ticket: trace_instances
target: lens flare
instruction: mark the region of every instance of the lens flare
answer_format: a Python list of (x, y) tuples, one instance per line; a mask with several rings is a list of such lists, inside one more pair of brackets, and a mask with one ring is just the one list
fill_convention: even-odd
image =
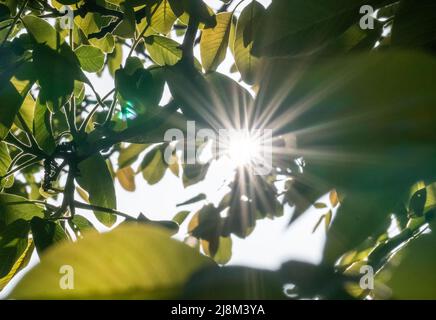
[(237, 166), (246, 166), (253, 162), (257, 158), (259, 157), (261, 150), (261, 146), (259, 142), (255, 137), (251, 136), (248, 131), (234, 131), (229, 137), (229, 143), (228, 147), (227, 154), (233, 164)]

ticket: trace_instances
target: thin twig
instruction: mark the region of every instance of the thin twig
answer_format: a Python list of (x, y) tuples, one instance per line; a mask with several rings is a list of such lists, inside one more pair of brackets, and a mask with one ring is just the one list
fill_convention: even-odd
[(112, 118), (116, 105), (117, 101), (117, 92), (115, 89), (114, 94), (114, 95), (112, 103), (108, 112), (105, 120), (103, 124), (103, 126), (105, 126), (109, 123)]
[(74, 201), (74, 204), (76, 208), (82, 209), (95, 211), (99, 211), (113, 214), (121, 216), (125, 218), (130, 219), (133, 217), (125, 213), (112, 209), (95, 205), (88, 204), (77, 201)]

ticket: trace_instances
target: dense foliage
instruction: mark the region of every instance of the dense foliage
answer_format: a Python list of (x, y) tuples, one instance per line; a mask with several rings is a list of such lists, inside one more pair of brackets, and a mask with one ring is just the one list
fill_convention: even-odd
[[(222, 1), (222, 7), (216, 11), (200, 0), (0, 0), (0, 290), (26, 265), (35, 249), (42, 260), (12, 291), (12, 298), (373, 298), (436, 298), (435, 255), (436, 238), (431, 230), (436, 198), (436, 125), (436, 3), (431, 0), (275, 0), (267, 7), (256, 1)], [(274, 130), (273, 172), (266, 176), (255, 175), (249, 170), (240, 167), (219, 205), (205, 204), (198, 212), (180, 211), (172, 221), (152, 221), (142, 214), (117, 212), (114, 178), (128, 191), (135, 191), (135, 175), (141, 174), (149, 185), (157, 184), (169, 170), (187, 187), (204, 180), (213, 160), (189, 165), (185, 155), (173, 151), (173, 163), (164, 162), (164, 149), (177, 146), (163, 140), (166, 129), (176, 128), (186, 132), (187, 120), (195, 121), (199, 128), (269, 128)], [(225, 266), (231, 256), (232, 237), (246, 238), (255, 228), (256, 220), (279, 217), (287, 205), (294, 208), (291, 224), (313, 206), (323, 212), (318, 224), (325, 223), (327, 240), (320, 266), (289, 260), (277, 271)], [(59, 267), (70, 264), (75, 269), (75, 290), (59, 288)], [(112, 227), (119, 216), (124, 221), (111, 232), (102, 234), (76, 209), (89, 210), (105, 226)], [(96, 92), (89, 74), (101, 75), (108, 69), (113, 85), (107, 92)], [(375, 274), (375, 289), (362, 289), (359, 285), (362, 265), (371, 265)], [(240, 83), (216, 71), (229, 55), (234, 63), (231, 71), (240, 74)], [(374, 8), (374, 28), (361, 28), (362, 4)], [(170, 238), (184, 221), (189, 224), (186, 244)], [(169, 87), (172, 100), (160, 106), (165, 85)], [(201, 194), (180, 206), (205, 200), (205, 194)], [(70, 6), (73, 20), (69, 21), (64, 5)], [(329, 204), (318, 200), (328, 194)]]

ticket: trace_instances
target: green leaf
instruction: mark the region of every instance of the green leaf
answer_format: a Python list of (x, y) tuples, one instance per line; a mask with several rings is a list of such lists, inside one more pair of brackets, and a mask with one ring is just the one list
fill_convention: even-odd
[(81, 29), (86, 37), (87, 37), (91, 34), (100, 31), (102, 23), (102, 19), (99, 13), (94, 13), (88, 12), (83, 18), (79, 15), (75, 16), (74, 19), (75, 24)]
[(169, 38), (161, 36), (153, 35), (145, 38), (146, 47), (148, 52), (155, 63), (162, 66), (165, 65), (173, 65), (177, 63), (182, 57), (182, 51), (179, 43)]
[(233, 49), (236, 65), (244, 81), (249, 84), (253, 84), (257, 75), (257, 70), (260, 62), (259, 58), (252, 55), (251, 52), (253, 44), (254, 34), (256, 26), (256, 22), (259, 21), (265, 12), (265, 8), (257, 1), (253, 1), (243, 9), (237, 23), (234, 43), (230, 43), (230, 46), (233, 46)]
[(400, 46), (411, 47), (413, 48), (422, 46), (427, 47), (432, 47), (434, 50), (434, 46), (436, 39), (436, 3), (431, 0), (423, 0), (419, 1), (407, 0), (402, 0), (396, 13), (392, 29), (392, 44)]
[(76, 55), (79, 60), (82, 67), (84, 71), (91, 72), (98, 72), (103, 68), (104, 62), (105, 57), (103, 53), (100, 49), (93, 46), (87, 45), (83, 45), (75, 50)]
[(2, 20), (10, 17), (10, 10), (6, 5), (0, 4), (0, 19)]
[[(6, 174), (8, 170), (11, 163), (11, 159), (8, 148), (6, 143), (2, 142), (0, 142), (0, 177), (1, 177)], [(10, 186), (10, 178), (4, 178), (6, 179), (1, 179), (0, 184), (0, 189), (1, 189), (6, 186)]]
[(125, 2), (121, 4), (121, 8), (123, 9), (123, 20), (122, 18), (120, 25), (119, 23), (113, 32), (113, 35), (123, 38), (128, 39), (126, 38), (131, 38), (134, 36), (135, 30), (135, 14), (133, 8), (126, 2)]
[[(79, 163), (78, 168), (80, 172), (80, 176), (76, 180), (82, 188), (86, 190), (89, 194), (90, 204), (112, 209), (116, 209), (116, 199), (114, 186), (112, 177), (110, 173), (107, 165), (103, 157), (99, 153)], [(99, 221), (109, 227), (115, 223), (117, 217), (113, 214), (94, 210), (94, 213)]]
[(132, 75), (127, 68), (121, 68), (116, 71), (115, 78), (116, 86), (118, 91), (128, 108), (133, 108), (135, 113), (144, 115), (144, 114), (152, 116), (157, 110), (158, 105), (163, 93), (164, 83), (160, 69), (161, 68), (143, 69), (143, 68), (135, 70), (135, 71)]
[(390, 270), (391, 278), (386, 282), (392, 291), (392, 298), (401, 300), (418, 299), (436, 299), (436, 275), (434, 271), (436, 264), (436, 252), (435, 249), (436, 241), (434, 233), (423, 235), (419, 238), (412, 241), (404, 248), (398, 252), (394, 258), (399, 264)]
[(165, 174), (167, 168), (167, 164), (166, 164), (161, 150), (158, 146), (148, 152), (145, 156), (139, 168), (142, 173), (143, 177), (148, 183), (148, 184), (153, 185), (157, 183), (162, 179)]
[(174, 216), (172, 220), (180, 225), (184, 222), (189, 215), (190, 213), (190, 211), (182, 211), (180, 212), (179, 212)]
[(136, 219), (132, 218), (131, 219), (127, 219), (124, 221), (131, 223), (129, 222), (144, 224), (155, 226), (159, 227), (164, 228), (172, 234), (170, 235), (176, 235), (179, 230), (179, 225), (175, 222), (171, 220), (152, 220), (147, 218), (144, 214), (140, 213), (140, 214)]
[(255, 39), (253, 45), (253, 54), (258, 55), (279, 56), (288, 55), (311, 54), (317, 52), (339, 37), (344, 32), (353, 24), (359, 22), (360, 17), (359, 8), (363, 5), (371, 5), (376, 9), (378, 4), (379, 5), (387, 2), (383, 0), (326, 0), (321, 3), (311, 0), (274, 0), (272, 4), (268, 7), (264, 16), (256, 21)]
[(42, 44), (47, 46), (53, 49), (57, 49), (64, 41), (60, 39), (59, 35), (53, 27), (49, 23), (42, 19), (32, 15), (27, 15), (22, 18), (24, 25), (29, 33), (38, 44)]
[[(170, 31), (177, 18), (172, 9), (170, 4), (168, 0), (162, 0), (150, 9), (151, 12), (155, 11), (156, 12), (152, 15), (150, 24), (153, 29), (158, 32), (162, 34), (167, 35)], [(156, 10), (156, 5), (158, 7)]]
[(76, 214), (73, 219), (72, 221), (74, 225), (78, 228), (81, 233), (82, 233), (89, 230), (92, 231), (97, 231), (97, 229), (95, 227), (89, 220), (82, 216)]
[(33, 63), (41, 89), (39, 98), (42, 103), (50, 103), (54, 111), (58, 111), (63, 104), (68, 100), (69, 96), (73, 93), (75, 80), (82, 81), (87, 81), (80, 67), (80, 63), (75, 54), (67, 44), (63, 43), (58, 49), (54, 50), (47, 46), (39, 44), (34, 47), (33, 54)]
[(130, 167), (125, 167), (123, 168), (118, 170), (116, 174), (116, 176), (120, 184), (126, 191), (133, 192), (136, 190), (135, 179), (135, 174), (134, 170)]
[(29, 203), (29, 200), (23, 197), (15, 195), (4, 193), (0, 193), (0, 231), (4, 225), (6, 226), (18, 220), (24, 220), (29, 221), (35, 216), (40, 217), (44, 217), (43, 209), (35, 204)]
[(119, 69), (121, 67), (123, 56), (123, 51), (121, 45), (117, 43), (111, 53), (107, 55), (107, 62), (109, 73), (113, 76), (115, 75), (115, 71)]
[(144, 151), (148, 146), (149, 145), (143, 144), (130, 144), (127, 148), (121, 149), (119, 155), (118, 160), (118, 164), (119, 168), (123, 168), (129, 166), (134, 163), (137, 159), (140, 153)]
[(320, 209), (327, 208), (327, 205), (324, 203), (315, 203), (314, 206), (316, 209)]
[(225, 59), (229, 38), (230, 30), (232, 23), (232, 13), (221, 13), (216, 15), (216, 19), (217, 23), (215, 27), (211, 28), (207, 28), (203, 30), (202, 37), (200, 43), (200, 49), (202, 64), (206, 72), (212, 71), (216, 70), (220, 63)]
[(182, 203), (180, 203), (176, 205), (177, 207), (191, 204), (204, 200), (207, 198), (206, 194), (202, 193), (201, 193), (196, 196)]
[[(151, 299), (174, 298), (178, 296), (182, 287), (192, 273), (202, 268), (213, 264), (210, 260), (180, 242), (170, 239), (169, 233), (158, 227), (139, 224), (135, 225), (123, 224), (111, 232), (102, 234), (92, 233), (85, 234), (85, 238), (77, 243), (62, 243), (46, 253), (41, 259), (41, 263), (29, 272), (11, 293), (10, 298), (18, 299)], [(74, 273), (74, 290), (63, 290), (59, 285), (60, 276), (59, 271), (63, 265), (71, 266)]]
[(128, 57), (125, 63), (124, 69), (128, 75), (133, 75), (137, 69), (143, 69), (143, 62), (137, 57)]
[(39, 145), (46, 153), (51, 154), (54, 150), (56, 146), (52, 131), (51, 120), (51, 114), (46, 105), (41, 103), (38, 98), (36, 104), (34, 111), (33, 122), (33, 133), (35, 138)]
[(218, 246), (216, 252), (211, 252), (210, 243), (209, 241), (203, 240), (201, 241), (202, 247), (206, 255), (207, 255), (213, 258), (215, 262), (221, 265), (223, 265), (229, 262), (232, 256), (232, 241), (231, 237), (219, 237), (218, 242)]
[(33, 98), (29, 93), (25, 97), (21, 106), (18, 114), (14, 121), (15, 125), (19, 128), (23, 130), (25, 130), (25, 128), (21, 122), (21, 121), (18, 116), (19, 115), (20, 115), (26, 126), (31, 130), (33, 130), (33, 118), (35, 106), (35, 102)]
[(31, 118), (31, 110), (33, 107), (33, 99), (27, 95), (35, 80), (34, 71), (31, 62), (26, 62), (18, 65), (17, 67), (13, 68), (14, 73), (6, 71), (0, 75), (0, 80), (5, 83), (0, 90), (0, 107), (3, 111), (0, 116), (0, 140), (2, 140), (7, 134), (13, 123), (22, 128), (21, 124), (16, 117), (19, 112), (29, 127), (30, 129), (32, 127)]
[(111, 33), (107, 33), (103, 38), (93, 38), (88, 40), (92, 45), (100, 49), (102, 52), (107, 53), (112, 53), (114, 49), (115, 43), (114, 37)]
[(6, 81), (1, 78), (2, 86), (0, 89), (0, 108), (2, 111), (0, 114), (0, 140), (3, 140), (7, 135), (14, 121), (16, 115), (23, 101), (23, 97), (16, 89), (11, 82), (6, 79)]
[(7, 226), (1, 230), (0, 243), (0, 278), (7, 276), (14, 266), (16, 262), (27, 248), (28, 244), (29, 223), (24, 220), (20, 219), (11, 223)]
[(28, 265), (29, 262), (33, 252), (34, 248), (33, 240), (32, 239), (28, 239), (28, 245), (24, 251), (19, 258), (18, 258), (13, 266), (7, 275), (2, 278), (0, 278), (0, 291), (4, 289), (16, 274)]
[(42, 219), (38, 217), (33, 217), (30, 222), (30, 226), (35, 246), (38, 253), (40, 255), (48, 248), (56, 243), (64, 240), (68, 240), (68, 237), (65, 231), (58, 222), (50, 221), (46, 219)]
[(322, 222), (326, 217), (326, 215), (322, 215), (317, 222), (313, 228), (312, 233), (315, 233), (318, 228)]
[(192, 185), (204, 180), (208, 171), (210, 164), (187, 164), (183, 165), (183, 184), (185, 188)]

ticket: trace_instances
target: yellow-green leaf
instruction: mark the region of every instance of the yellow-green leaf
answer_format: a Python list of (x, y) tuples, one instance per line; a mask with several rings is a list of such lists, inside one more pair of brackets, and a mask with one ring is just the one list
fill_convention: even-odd
[(216, 26), (212, 28), (208, 28), (204, 29), (200, 43), (200, 50), (202, 63), (204, 68), (207, 72), (216, 70), (219, 65), (225, 58), (228, 44), (231, 25), (232, 19), (232, 13), (221, 13), (216, 16)]
[(25, 267), (26, 267), (29, 262), (34, 249), (33, 239), (28, 239), (28, 244), (26, 248), (19, 258), (17, 260), (7, 275), (2, 278), (0, 278), (0, 291), (4, 289), (6, 286), (12, 279), (15, 275)]
[(142, 174), (145, 180), (151, 185), (153, 185), (160, 181), (163, 177), (167, 168), (167, 166), (165, 162), (160, 149), (156, 149), (156, 151), (151, 151), (153, 154), (149, 158), (147, 153), (146, 158), (150, 162), (146, 163), (143, 162), (141, 166), (142, 168)]
[[(168, 0), (163, 0), (151, 8), (151, 12), (155, 11), (151, 18), (151, 25), (154, 30), (162, 34), (168, 34), (170, 31), (177, 18), (172, 9), (170, 5)], [(155, 6), (159, 6), (156, 10)]]
[[(84, 239), (74, 243), (61, 243), (41, 257), (41, 263), (31, 270), (15, 288), (9, 297), (16, 299), (114, 299), (118, 298), (131, 299), (146, 299), (175, 298), (180, 292), (183, 285), (193, 273), (203, 267), (214, 265), (212, 261), (182, 243), (170, 238), (169, 233), (160, 227), (141, 224), (124, 224), (109, 233), (99, 234), (94, 232), (85, 234)], [(69, 276), (69, 284), (74, 286), (74, 290), (63, 290), (60, 284)], [(60, 270), (72, 271), (73, 274), (61, 274)]]
[[(78, 183), (89, 193), (90, 204), (112, 209), (116, 209), (116, 199), (112, 176), (105, 161), (101, 155), (97, 154), (81, 162), (78, 167), (79, 167), (80, 175), (77, 179)], [(111, 227), (116, 220), (116, 215), (96, 210), (94, 212), (99, 220), (107, 226)]]
[(124, 189), (128, 191), (133, 192), (136, 190), (135, 179), (135, 174), (134, 170), (130, 167), (124, 167), (126, 168), (119, 169), (116, 174), (116, 178), (117, 177), (120, 184)]
[(93, 46), (87, 45), (83, 45), (75, 50), (76, 55), (80, 62), (80, 64), (83, 70), (89, 72), (98, 72), (103, 68), (104, 62), (105, 57), (102, 51), (98, 48)]
[(151, 35), (153, 36), (146, 37), (145, 40), (147, 50), (154, 62), (159, 65), (173, 65), (177, 63), (181, 59), (182, 55), (182, 51), (179, 43), (169, 38), (161, 36), (155, 35)]
[(260, 62), (260, 58), (256, 57), (251, 54), (251, 50), (253, 45), (253, 40), (256, 21), (259, 21), (259, 17), (263, 15), (265, 11), (264, 7), (258, 1), (252, 1), (249, 5), (244, 8), (239, 17), (236, 28), (234, 44), (230, 44), (233, 48), (236, 65), (240, 73), (243, 80), (249, 84), (253, 84), (257, 75), (258, 66)]

